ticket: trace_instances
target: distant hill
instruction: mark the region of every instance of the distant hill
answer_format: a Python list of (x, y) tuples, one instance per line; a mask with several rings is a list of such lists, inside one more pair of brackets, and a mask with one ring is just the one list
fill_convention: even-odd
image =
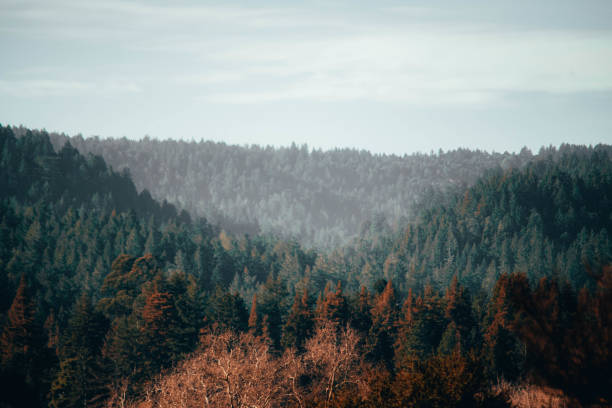
[(368, 152), (348, 149), (327, 151), (311, 150), (305, 145), (280, 148), (254, 146), (243, 147), (211, 142), (162, 141), (146, 138), (141, 140), (89, 138), (52, 134), (51, 139), (57, 149), (68, 141), (83, 154), (92, 153), (100, 155), (116, 170), (128, 168), (138, 189), (148, 189), (156, 199), (171, 202), (195, 215), (202, 215), (230, 231), (255, 233), (259, 230), (296, 238), (305, 245), (331, 248), (347, 242), (358, 234), (364, 222), (382, 216), (392, 225), (403, 225), (425, 206), (440, 202), (445, 192), (459, 190), (474, 183), (487, 169), (521, 167), (535, 158), (526, 148), (519, 154), (472, 151), (466, 149), (444, 152), (398, 156), (392, 155), (375, 155)]
[(0, 162), (0, 171), (3, 176), (0, 180), (0, 199), (12, 198), (17, 200), (22, 204), (32, 204), (43, 201), (49, 204), (53, 202), (56, 212), (71, 207), (104, 208), (121, 212), (132, 210), (144, 216), (152, 215), (164, 220), (177, 215), (176, 207), (167, 203), (158, 204), (145, 189), (138, 193), (127, 171), (120, 174), (108, 167), (102, 157), (91, 154), (81, 155), (68, 141), (58, 148), (54, 149), (46, 133), (28, 131), (22, 132), (18, 138), (11, 129), (0, 125), (0, 151), (2, 155)]
[(522, 169), (497, 170), (478, 180), (475, 185), (456, 195), (446, 204), (433, 207), (423, 212), (419, 220), (394, 235), (390, 231), (380, 234), (381, 227), (374, 224), (351, 246), (343, 251), (344, 261), (349, 265), (343, 269), (356, 274), (349, 282), (354, 282), (353, 289), (381, 277), (396, 282), (405, 290), (412, 288), (418, 290), (428, 284), (443, 288), (457, 275), (460, 282), (476, 290), (490, 290), (502, 273), (526, 273), (532, 283), (543, 277), (554, 275), (579, 288), (591, 281), (586, 271), (600, 268), (612, 262), (612, 146), (599, 145), (594, 147), (567, 146), (542, 150), (537, 161), (528, 164)]

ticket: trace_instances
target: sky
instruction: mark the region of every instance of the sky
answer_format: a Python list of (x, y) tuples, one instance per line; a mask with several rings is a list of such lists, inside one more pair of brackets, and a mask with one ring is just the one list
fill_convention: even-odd
[(91, 136), (224, 141), (229, 144), (286, 146), (292, 143), (325, 149), (350, 147), (391, 154), (438, 151), (463, 147), (501, 152), (566, 143), (583, 144), (612, 143), (612, 0), (386, 1), (178, 1), (0, 0), (0, 123)]

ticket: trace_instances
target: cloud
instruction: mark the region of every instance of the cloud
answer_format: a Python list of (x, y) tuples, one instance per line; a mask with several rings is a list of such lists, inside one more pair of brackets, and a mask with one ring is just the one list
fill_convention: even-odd
[(124, 81), (115, 81), (86, 58), (73, 66), (60, 66), (58, 71), (80, 69), (82, 81), (39, 79), (34, 75), (4, 75), (0, 91), (18, 95), (111, 94), (169, 87), (196, 95), (197, 99), (219, 103), (252, 103), (295, 100), (320, 102), (364, 100), (413, 103), (423, 105), (480, 105), (502, 100), (506, 94), (519, 92), (570, 93), (612, 90), (612, 30), (528, 30), (500, 28), (496, 20), (453, 20), (451, 13), (428, 7), (381, 7), (366, 14), (349, 6), (321, 8), (300, 6), (254, 7), (238, 3), (215, 5), (202, 3), (162, 5), (135, 1), (56, 1), (51, 5), (41, 0), (12, 2), (7, 0), (0, 4), (0, 30), (17, 37), (33, 35), (46, 38), (58, 45), (80, 42), (106, 58), (93, 58), (109, 65)]
[(251, 103), (287, 100), (333, 101), (362, 99), (384, 101), (401, 101), (420, 104), (482, 104), (503, 98), (506, 93), (529, 92), (564, 93), (612, 90), (612, 35), (608, 33), (587, 33), (580, 36), (562, 32), (494, 33), (485, 36), (479, 33), (427, 28), (371, 35), (358, 35), (317, 41), (261, 43), (228, 51), (213, 57), (214, 62), (226, 66), (224, 73), (240, 82), (238, 91), (227, 87), (204, 96), (212, 101), (230, 103)]
[(107, 81), (100, 83), (84, 81), (59, 80), (55, 79), (28, 79), (26, 80), (16, 80), (12, 81), (0, 80), (0, 94), (9, 95), (13, 97), (35, 97), (84, 95), (91, 96), (105, 96), (128, 93), (135, 93), (141, 91), (140, 87), (136, 84), (132, 82), (120, 81)]

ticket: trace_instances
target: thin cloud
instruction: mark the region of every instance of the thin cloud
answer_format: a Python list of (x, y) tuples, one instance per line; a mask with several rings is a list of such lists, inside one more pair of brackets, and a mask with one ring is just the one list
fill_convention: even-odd
[(118, 81), (107, 81), (100, 83), (85, 81), (58, 80), (56, 79), (31, 79), (12, 81), (0, 80), (0, 94), (9, 95), (13, 97), (37, 97), (60, 96), (91, 95), (110, 95), (141, 92), (141, 88), (136, 84), (132, 82)]
[[(584, 34), (580, 36), (559, 32), (493, 34), (489, 36), (431, 30), (377, 35), (359, 36), (297, 43), (277, 42), (253, 45), (213, 56), (215, 63), (226, 66), (227, 79), (241, 81), (241, 90), (219, 90), (203, 97), (215, 102), (236, 103), (255, 103), (259, 101), (300, 100), (331, 101), (361, 99), (384, 101), (401, 101), (430, 104), (487, 103), (503, 97), (505, 93), (527, 92), (567, 93), (612, 90), (612, 35), (599, 33)], [(261, 83), (268, 84), (267, 89), (261, 90)]]
[(78, 65), (83, 81), (66, 81), (14, 74), (11, 82), (5, 74), (0, 92), (30, 96), (79, 93), (114, 94), (168, 86), (182, 88), (199, 100), (243, 104), (286, 100), (335, 101), (365, 100), (433, 105), (440, 104), (488, 104), (503, 99), (505, 94), (521, 92), (569, 93), (612, 90), (612, 33), (608, 31), (535, 30), (523, 31), (502, 30), (492, 22), (449, 21), (449, 14), (432, 7), (397, 7), (376, 9), (371, 18), (349, 10), (328, 8), (323, 12), (313, 8), (287, 7), (258, 8), (241, 5), (157, 5), (141, 2), (57, 1), (52, 6), (41, 0), (18, 2), (4, 2), (0, 7), (0, 25), (13, 36), (36, 33), (40, 36), (69, 38), (89, 44), (94, 41), (109, 62), (126, 80), (122, 83), (106, 77), (104, 71), (89, 68), (86, 61)]

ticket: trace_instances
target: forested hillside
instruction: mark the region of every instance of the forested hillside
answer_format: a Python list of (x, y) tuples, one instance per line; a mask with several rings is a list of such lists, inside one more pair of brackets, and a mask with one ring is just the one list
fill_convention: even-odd
[(46, 133), (22, 131), (18, 136), (9, 127), (0, 128), (1, 175), (0, 228), (0, 350), (0, 406), (196, 406), (405, 407), (509, 406), (517, 387), (534, 384), (559, 389), (572, 404), (611, 404), (612, 248), (609, 236), (612, 219), (612, 152), (609, 146), (586, 147), (572, 146), (541, 151), (538, 160), (518, 168), (496, 169), (441, 205), (434, 205), (401, 231), (392, 231), (381, 216), (363, 225), (359, 238), (330, 252), (307, 249), (295, 241), (263, 235), (232, 234), (200, 218), (177, 212), (171, 204), (158, 204), (145, 192), (138, 193), (128, 174), (115, 174), (100, 156), (82, 155), (69, 144), (55, 152)]
[[(427, 283), (439, 288), (446, 287), (456, 274), (462, 283), (474, 290), (490, 290), (500, 275), (506, 273), (525, 272), (532, 283), (543, 276), (552, 274), (580, 288), (589, 282), (584, 270), (584, 266), (599, 267), (612, 260), (612, 244), (610, 237), (612, 222), (612, 149), (608, 146), (598, 146), (594, 148), (564, 146), (560, 149), (551, 149), (540, 154), (541, 160), (530, 163), (523, 169), (498, 170), (479, 180), (474, 186), (455, 196), (449, 204), (428, 209), (422, 213), (418, 222), (408, 226), (393, 238), (375, 233), (366, 234), (357, 240), (355, 245), (342, 251), (337, 251), (329, 257), (343, 260), (353, 275), (352, 287), (372, 281), (381, 276), (400, 284), (403, 290), (422, 288)], [(375, 222), (370, 228), (376, 230)]]
[(429, 205), (439, 199), (444, 192), (458, 190), (474, 183), (487, 169), (521, 167), (534, 158), (526, 148), (519, 154), (503, 154), (461, 149), (454, 151), (400, 156), (388, 155), (374, 155), (369, 152), (347, 149), (329, 151), (311, 150), (306, 146), (293, 146), (285, 148), (229, 146), (223, 143), (144, 139), (140, 140), (70, 137), (55, 134), (50, 136), (57, 149), (68, 140), (81, 152), (101, 155), (117, 170), (128, 168), (138, 189), (148, 189), (155, 198), (169, 201), (195, 214), (204, 216), (236, 231), (254, 232), (259, 228), (264, 232), (272, 232), (297, 239), (304, 244), (332, 248), (357, 235), (363, 222), (383, 214), (390, 224), (405, 224), (401, 218), (413, 219), (426, 200)]

